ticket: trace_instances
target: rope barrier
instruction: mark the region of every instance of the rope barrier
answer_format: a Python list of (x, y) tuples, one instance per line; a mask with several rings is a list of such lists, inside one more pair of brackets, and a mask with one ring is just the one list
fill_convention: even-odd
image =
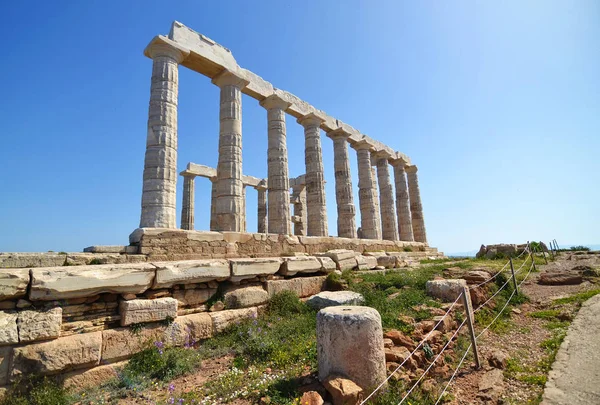
[(440, 352), (431, 363), (421, 376), (415, 383), (398, 404), (401, 405), (424, 377), (433, 366), (454, 338), (462, 328), (466, 322), (466, 318), (459, 326), (452, 336), (444, 346)]
[(442, 317), (428, 334), (421, 340), (417, 346), (401, 363), (379, 386), (372, 391), (370, 395), (365, 398), (360, 404), (361, 405), (365, 404), (372, 396), (386, 384), (389, 380), (416, 352), (429, 338), (432, 334), (449, 314), (458, 301), (462, 298), (462, 292), (457, 298), (451, 305), (447, 311)]
[(467, 348), (465, 352), (450, 379), (447, 383), (444, 389), (438, 398), (434, 405), (437, 405), (441, 400), (443, 396), (454, 379), (458, 371), (462, 365), (472, 346), (472, 344), (470, 344)]
[[(476, 285), (469, 288), (471, 290), (475, 288), (479, 287), (495, 279), (501, 273), (505, 270), (510, 263), (510, 261), (507, 261), (507, 262), (495, 275), (484, 281)], [(516, 258), (515, 256), (515, 260), (520, 258), (524, 253), (528, 252), (528, 248), (526, 247)]]

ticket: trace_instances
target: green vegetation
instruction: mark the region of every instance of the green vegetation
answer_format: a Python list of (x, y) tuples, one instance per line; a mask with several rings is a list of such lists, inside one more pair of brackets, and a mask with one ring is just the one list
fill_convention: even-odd
[(572, 251), (590, 251), (590, 248), (586, 246), (580, 245), (576, 246), (571, 246), (570, 249)]
[(69, 403), (71, 399), (67, 391), (62, 387), (51, 379), (34, 376), (29, 376), (14, 383), (10, 391), (9, 390), (1, 401), (0, 399), (0, 405), (61, 405)]
[(553, 305), (575, 304), (579, 306), (584, 302), (590, 298), (600, 293), (600, 289), (594, 289), (589, 291), (588, 291), (572, 295), (572, 296), (557, 299), (553, 301)]
[(101, 260), (97, 258), (92, 259), (89, 263), (89, 265), (98, 265), (103, 264)]

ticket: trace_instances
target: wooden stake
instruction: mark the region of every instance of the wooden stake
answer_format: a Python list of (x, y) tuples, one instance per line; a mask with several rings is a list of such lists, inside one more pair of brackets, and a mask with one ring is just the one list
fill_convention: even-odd
[(514, 287), (516, 294), (518, 294), (518, 287), (515, 275), (513, 263), (512, 258), (509, 258), (512, 276)]
[(463, 305), (465, 309), (466, 317), (466, 321), (468, 326), (473, 349), (474, 356), (477, 370), (481, 368), (478, 351), (475, 332), (473, 322), (473, 311), (470, 298), (469, 291), (467, 287), (463, 287), (462, 297)]

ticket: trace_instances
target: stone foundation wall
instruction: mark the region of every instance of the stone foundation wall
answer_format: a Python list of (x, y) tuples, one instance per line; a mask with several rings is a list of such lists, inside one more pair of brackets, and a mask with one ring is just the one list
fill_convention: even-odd
[(130, 244), (139, 248), (138, 253), (149, 256), (153, 260), (187, 260), (203, 258), (262, 257), (282, 256), (298, 253), (314, 254), (335, 249), (346, 249), (361, 253), (372, 251), (395, 251), (402, 252), (406, 248), (416, 252), (438, 253), (436, 249), (429, 248), (426, 243), (414, 242), (328, 237), (316, 237), (251, 233), (169, 230), (154, 228), (139, 228), (130, 235)]
[[(363, 256), (352, 250), (337, 249), (314, 255), (300, 253), (286, 257), (273, 257), (163, 261), (72, 266), (64, 265), (48, 267), (14, 268), (0, 268), (0, 388), (22, 374), (60, 375), (67, 385), (84, 386), (115, 375), (115, 365), (156, 341), (171, 345), (191, 344), (208, 338), (222, 331), (233, 322), (258, 315), (275, 293), (288, 290), (303, 298), (316, 294), (325, 288), (327, 274), (335, 270), (407, 267), (414, 258), (439, 254), (430, 252), (365, 252)], [(142, 329), (130, 326), (143, 324)]]

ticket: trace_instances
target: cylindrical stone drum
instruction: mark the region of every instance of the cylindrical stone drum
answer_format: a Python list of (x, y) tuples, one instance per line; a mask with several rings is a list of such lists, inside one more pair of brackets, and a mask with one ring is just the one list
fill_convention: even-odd
[(320, 310), (317, 315), (317, 343), (319, 380), (324, 381), (329, 375), (340, 375), (351, 380), (366, 391), (376, 388), (386, 377), (386, 370), (382, 328), (380, 314), (373, 308), (361, 306), (332, 306)]

